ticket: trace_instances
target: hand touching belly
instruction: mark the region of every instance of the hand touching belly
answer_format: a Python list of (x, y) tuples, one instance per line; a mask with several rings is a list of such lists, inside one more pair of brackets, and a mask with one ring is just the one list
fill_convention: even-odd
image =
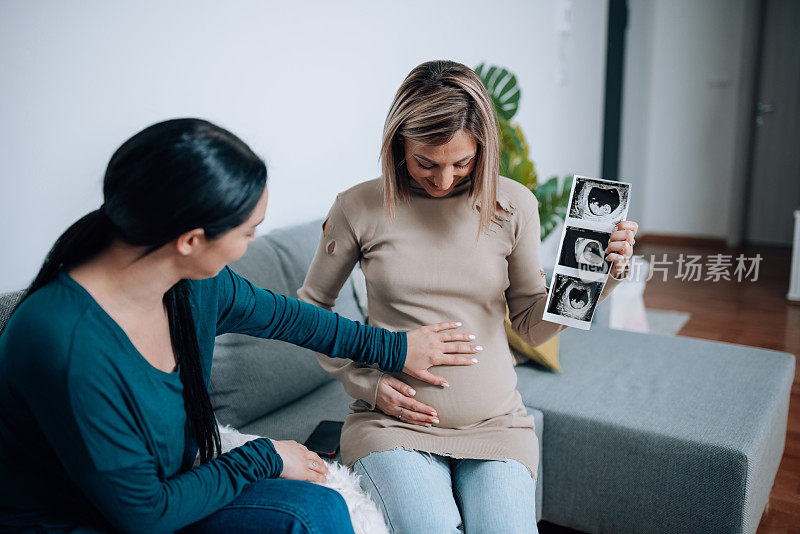
[(446, 378), (451, 387), (444, 388), (432, 385), (401, 373), (393, 375), (415, 389), (414, 399), (435, 408), (440, 422), (432, 426), (447, 428), (456, 428), (473, 425), (494, 417), (506, 414), (512, 405), (516, 386), (516, 374), (510, 359), (507, 355), (499, 356), (484, 353), (477, 364), (468, 367), (442, 366), (431, 368), (432, 372)]

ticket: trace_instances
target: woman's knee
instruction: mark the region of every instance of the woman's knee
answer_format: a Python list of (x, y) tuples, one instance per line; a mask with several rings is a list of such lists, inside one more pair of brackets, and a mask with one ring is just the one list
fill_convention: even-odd
[(356, 462), (352, 469), (360, 476), (361, 486), (373, 499), (383, 514), (391, 532), (398, 534), (422, 532), (426, 533), (455, 532), (462, 521), (453, 496), (448, 466), (440, 465), (436, 459), (432, 460), (417, 451), (396, 450), (372, 454), (365, 458)]
[(316, 484), (312, 484), (317, 489), (313, 492), (317, 495), (312, 495), (312, 499), (314, 499), (317, 506), (323, 506), (328, 510), (335, 514), (342, 515), (349, 517), (349, 513), (347, 503), (342, 494), (335, 490), (327, 487)]
[(202, 534), (214, 532), (264, 532), (282, 532), (324, 534), (353, 534), (352, 526), (347, 505), (341, 494), (330, 488), (303, 481), (270, 479), (259, 481), (250, 485), (233, 501), (204, 520), (190, 527), (187, 532)]
[[(312, 532), (352, 532), (352, 528), (347, 504), (343, 496), (336, 490), (310, 482), (296, 481), (289, 481), (296, 483), (293, 492), (289, 493), (290, 498), (282, 506), (283, 511), (294, 516), (299, 520), (308, 524), (306, 529)], [(332, 527), (338, 525), (345, 527), (341, 529)]]
[(485, 532), (532, 533), (537, 532), (535, 513), (535, 481), (526, 467), (516, 460), (499, 461), (466, 459), (457, 461), (454, 479), (454, 491), (460, 504), (466, 531)]

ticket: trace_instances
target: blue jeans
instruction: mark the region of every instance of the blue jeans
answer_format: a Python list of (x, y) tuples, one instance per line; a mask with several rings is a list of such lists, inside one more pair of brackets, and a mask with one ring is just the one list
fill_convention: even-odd
[(182, 530), (182, 533), (198, 534), (235, 533), (326, 534), (354, 534), (347, 506), (343, 497), (335, 490), (310, 482), (280, 479), (264, 479), (248, 485), (236, 499), (216, 512)]
[(417, 533), (450, 533), (465, 532), (469, 534), (497, 533), (512, 534), (538, 534), (535, 512), (535, 482), (526, 467), (516, 460), (500, 461), (450, 458), (445, 456), (397, 448), (393, 450), (373, 453), (357, 461), (353, 469), (359, 475), (362, 488), (370, 494), (383, 512), (388, 525), (394, 534)]

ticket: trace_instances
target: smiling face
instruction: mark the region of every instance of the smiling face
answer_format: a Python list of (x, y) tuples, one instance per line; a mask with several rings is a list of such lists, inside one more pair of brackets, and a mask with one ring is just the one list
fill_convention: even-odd
[(448, 142), (442, 145), (427, 145), (408, 139), (404, 141), (406, 167), (411, 177), (425, 189), (428, 194), (434, 197), (446, 197), (460, 181), (469, 176), (475, 166), (477, 158), (477, 143), (473, 135), (467, 131), (462, 129), (455, 134)]

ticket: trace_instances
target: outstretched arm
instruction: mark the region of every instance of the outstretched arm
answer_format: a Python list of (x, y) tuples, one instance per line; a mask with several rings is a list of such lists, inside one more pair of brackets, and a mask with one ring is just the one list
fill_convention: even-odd
[(284, 341), (338, 358), (348, 358), (368, 364), (377, 364), (380, 368), (397, 373), (405, 367), (408, 349), (407, 334), (403, 332), (394, 332), (356, 322), (310, 304), (257, 287), (226, 267), (217, 277), (218, 307), (217, 334), (228, 333), (237, 333)]
[[(298, 292), (298, 299), (327, 310), (331, 310), (340, 291), (361, 255), (360, 246), (342, 208), (340, 198), (336, 198), (323, 225), (323, 230), (317, 250), (306, 277), (303, 285)], [(375, 404), (379, 380), (384, 373), (380, 370), (356, 362), (331, 358), (323, 354), (316, 354), (323, 369), (342, 383), (346, 392), (352, 397), (367, 402), (372, 410)]]

